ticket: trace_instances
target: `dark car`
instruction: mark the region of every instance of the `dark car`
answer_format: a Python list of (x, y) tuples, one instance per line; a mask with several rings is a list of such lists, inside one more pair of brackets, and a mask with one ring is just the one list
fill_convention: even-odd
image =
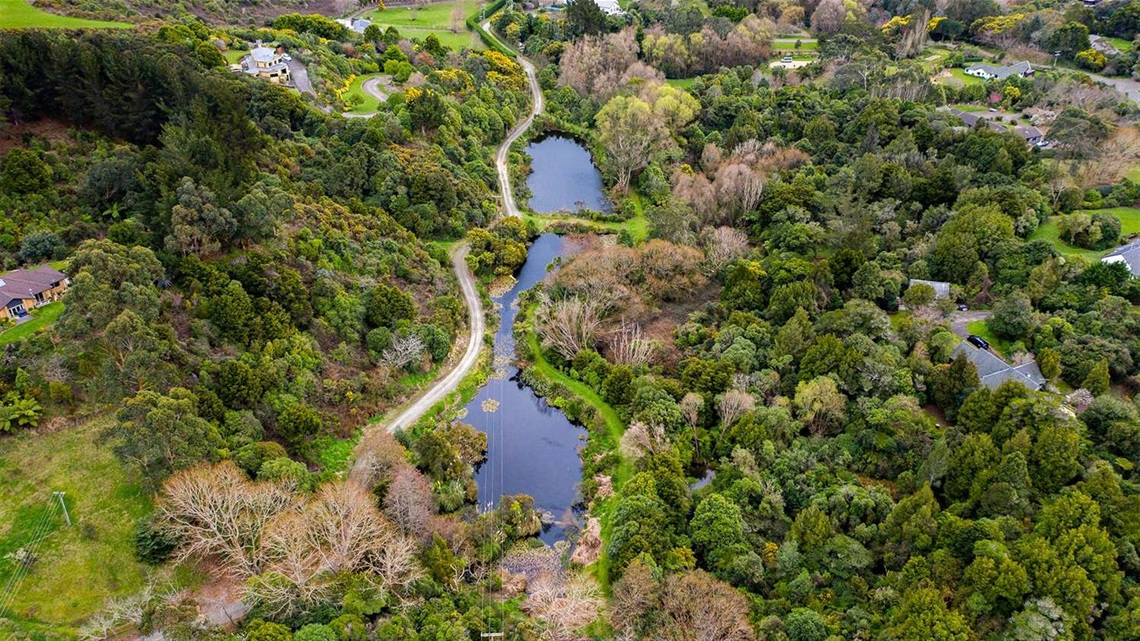
[(969, 309), (968, 305), (963, 304), (959, 304), (958, 306), (957, 304), (957, 311), (962, 312), (968, 311)]
[(989, 350), (990, 346), (988, 342), (983, 338), (979, 336), (973, 335), (968, 335), (967, 341), (976, 347), (980, 349)]

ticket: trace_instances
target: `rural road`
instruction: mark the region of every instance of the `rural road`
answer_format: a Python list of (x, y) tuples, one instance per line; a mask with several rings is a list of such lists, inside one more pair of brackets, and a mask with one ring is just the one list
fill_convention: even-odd
[[(544, 110), (544, 100), (542, 92), (538, 84), (533, 64), (520, 56), (517, 60), (526, 74), (532, 95), (532, 109), (530, 114), (513, 128), (500, 146), (496, 155), (496, 166), (503, 202), (503, 209), (507, 216), (521, 216), (514, 199), (510, 178), (508, 160), (511, 145), (532, 125), (535, 117)], [(483, 23), (482, 27), (490, 35), (501, 43), (491, 30), (489, 19)]]
[(467, 244), (457, 244), (450, 254), (453, 269), (460, 284), (465, 304), (468, 310), (468, 343), (461, 359), (447, 375), (437, 381), (427, 392), (410, 404), (386, 426), (388, 430), (394, 432), (411, 426), (433, 406), (454, 390), (478, 360), (485, 331), (485, 314), (471, 273), (465, 260), (468, 250)]
[[(468, 309), (469, 325), (468, 343), (461, 359), (447, 375), (436, 381), (428, 391), (411, 403), (386, 426), (388, 430), (394, 432), (407, 428), (416, 422), (433, 406), (453, 391), (476, 363), (481, 350), (485, 328), (485, 314), (471, 273), (465, 261), (468, 249), (466, 244), (457, 244), (450, 254), (453, 268), (461, 286), (464, 302)], [(505, 215), (520, 216), (511, 189), (508, 161), (510, 147), (530, 126), (535, 118), (544, 108), (543, 96), (537, 81), (533, 65), (519, 56), (518, 61), (525, 71), (532, 94), (532, 109), (529, 115), (512, 129), (497, 151), (496, 162)], [(482, 26), (489, 31), (489, 21)]]

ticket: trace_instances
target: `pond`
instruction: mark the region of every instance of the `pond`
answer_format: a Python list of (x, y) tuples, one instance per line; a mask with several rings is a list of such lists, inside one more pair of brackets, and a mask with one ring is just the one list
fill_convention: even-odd
[(534, 497), (536, 506), (550, 517), (540, 537), (544, 542), (553, 543), (563, 538), (568, 528), (578, 522), (574, 507), (579, 499), (578, 484), (581, 479), (580, 447), (584, 445), (586, 430), (574, 424), (559, 410), (549, 406), (520, 380), (518, 369), (514, 365), (515, 342), (513, 332), (518, 311), (516, 304), (519, 295), (545, 278), (548, 266), (564, 252), (563, 238), (553, 234), (543, 234), (533, 243), (514, 287), (504, 295), (493, 300), (499, 309), (500, 323), (494, 335), (495, 373), (467, 406), (466, 421), (488, 435), (487, 461), (477, 471), (476, 478), (479, 488), (479, 504), (484, 507), (495, 504), (503, 494), (526, 494)]
[(588, 150), (576, 141), (565, 137), (551, 136), (527, 146), (526, 151), (531, 157), (531, 172), (527, 179), (527, 185), (532, 195), (528, 201), (529, 208), (538, 213), (574, 212), (583, 209), (605, 212), (612, 210), (604, 192), (601, 174), (595, 165)]

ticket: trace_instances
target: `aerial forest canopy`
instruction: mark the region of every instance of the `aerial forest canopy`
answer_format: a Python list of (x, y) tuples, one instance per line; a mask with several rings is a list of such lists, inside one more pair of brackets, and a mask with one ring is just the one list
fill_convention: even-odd
[[(143, 2), (54, 2), (53, 10), (138, 22), (134, 30), (0, 30), (0, 396), (0, 523), (0, 637), (107, 639), (162, 631), (167, 638), (257, 641), (476, 640), (496, 631), (513, 641), (594, 639), (983, 641), (1140, 639), (1140, 407), (1140, 262), (1139, 105), (1126, 77), (1137, 67), (1140, 0), (1085, 6), (768, 0), (616, 3), (573, 0), (559, 12), (512, 3), (396, 6), (217, 2), (172, 19)], [(494, 394), (510, 384), (535, 395), (535, 416), (564, 416), (583, 427), (577, 503), (553, 515), (527, 492), (485, 498), (496, 469), (511, 474), (496, 425), (521, 417)], [(541, 143), (552, 135), (581, 153), (606, 209), (533, 213)], [(553, 268), (532, 263), (554, 238), (563, 234)], [(385, 428), (422, 404), (422, 413), (394, 435)], [(504, 215), (503, 179), (523, 212)], [(538, 284), (514, 291), (520, 269)], [(553, 526), (568, 540), (544, 544)]]

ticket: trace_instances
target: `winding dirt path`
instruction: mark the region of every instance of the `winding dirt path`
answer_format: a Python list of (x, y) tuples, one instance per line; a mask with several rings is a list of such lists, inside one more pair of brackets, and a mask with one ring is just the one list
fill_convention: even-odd
[[(484, 311), (471, 273), (465, 260), (468, 250), (466, 244), (456, 244), (451, 253), (451, 261), (462, 290), (464, 302), (468, 309), (469, 327), (468, 342), (463, 356), (451, 371), (437, 381), (421, 396), (405, 407), (386, 427), (389, 431), (397, 431), (412, 425), (435, 405), (456, 389), (461, 381), (476, 363), (481, 349), (486, 324)], [(511, 188), (508, 162), (510, 146), (532, 125), (534, 119), (544, 108), (543, 95), (537, 81), (533, 64), (519, 56), (518, 61), (526, 73), (532, 96), (532, 111), (512, 129), (497, 151), (496, 164), (505, 215), (521, 216), (515, 202)], [(491, 34), (489, 21), (482, 26)], [(369, 90), (366, 82), (364, 88)]]

